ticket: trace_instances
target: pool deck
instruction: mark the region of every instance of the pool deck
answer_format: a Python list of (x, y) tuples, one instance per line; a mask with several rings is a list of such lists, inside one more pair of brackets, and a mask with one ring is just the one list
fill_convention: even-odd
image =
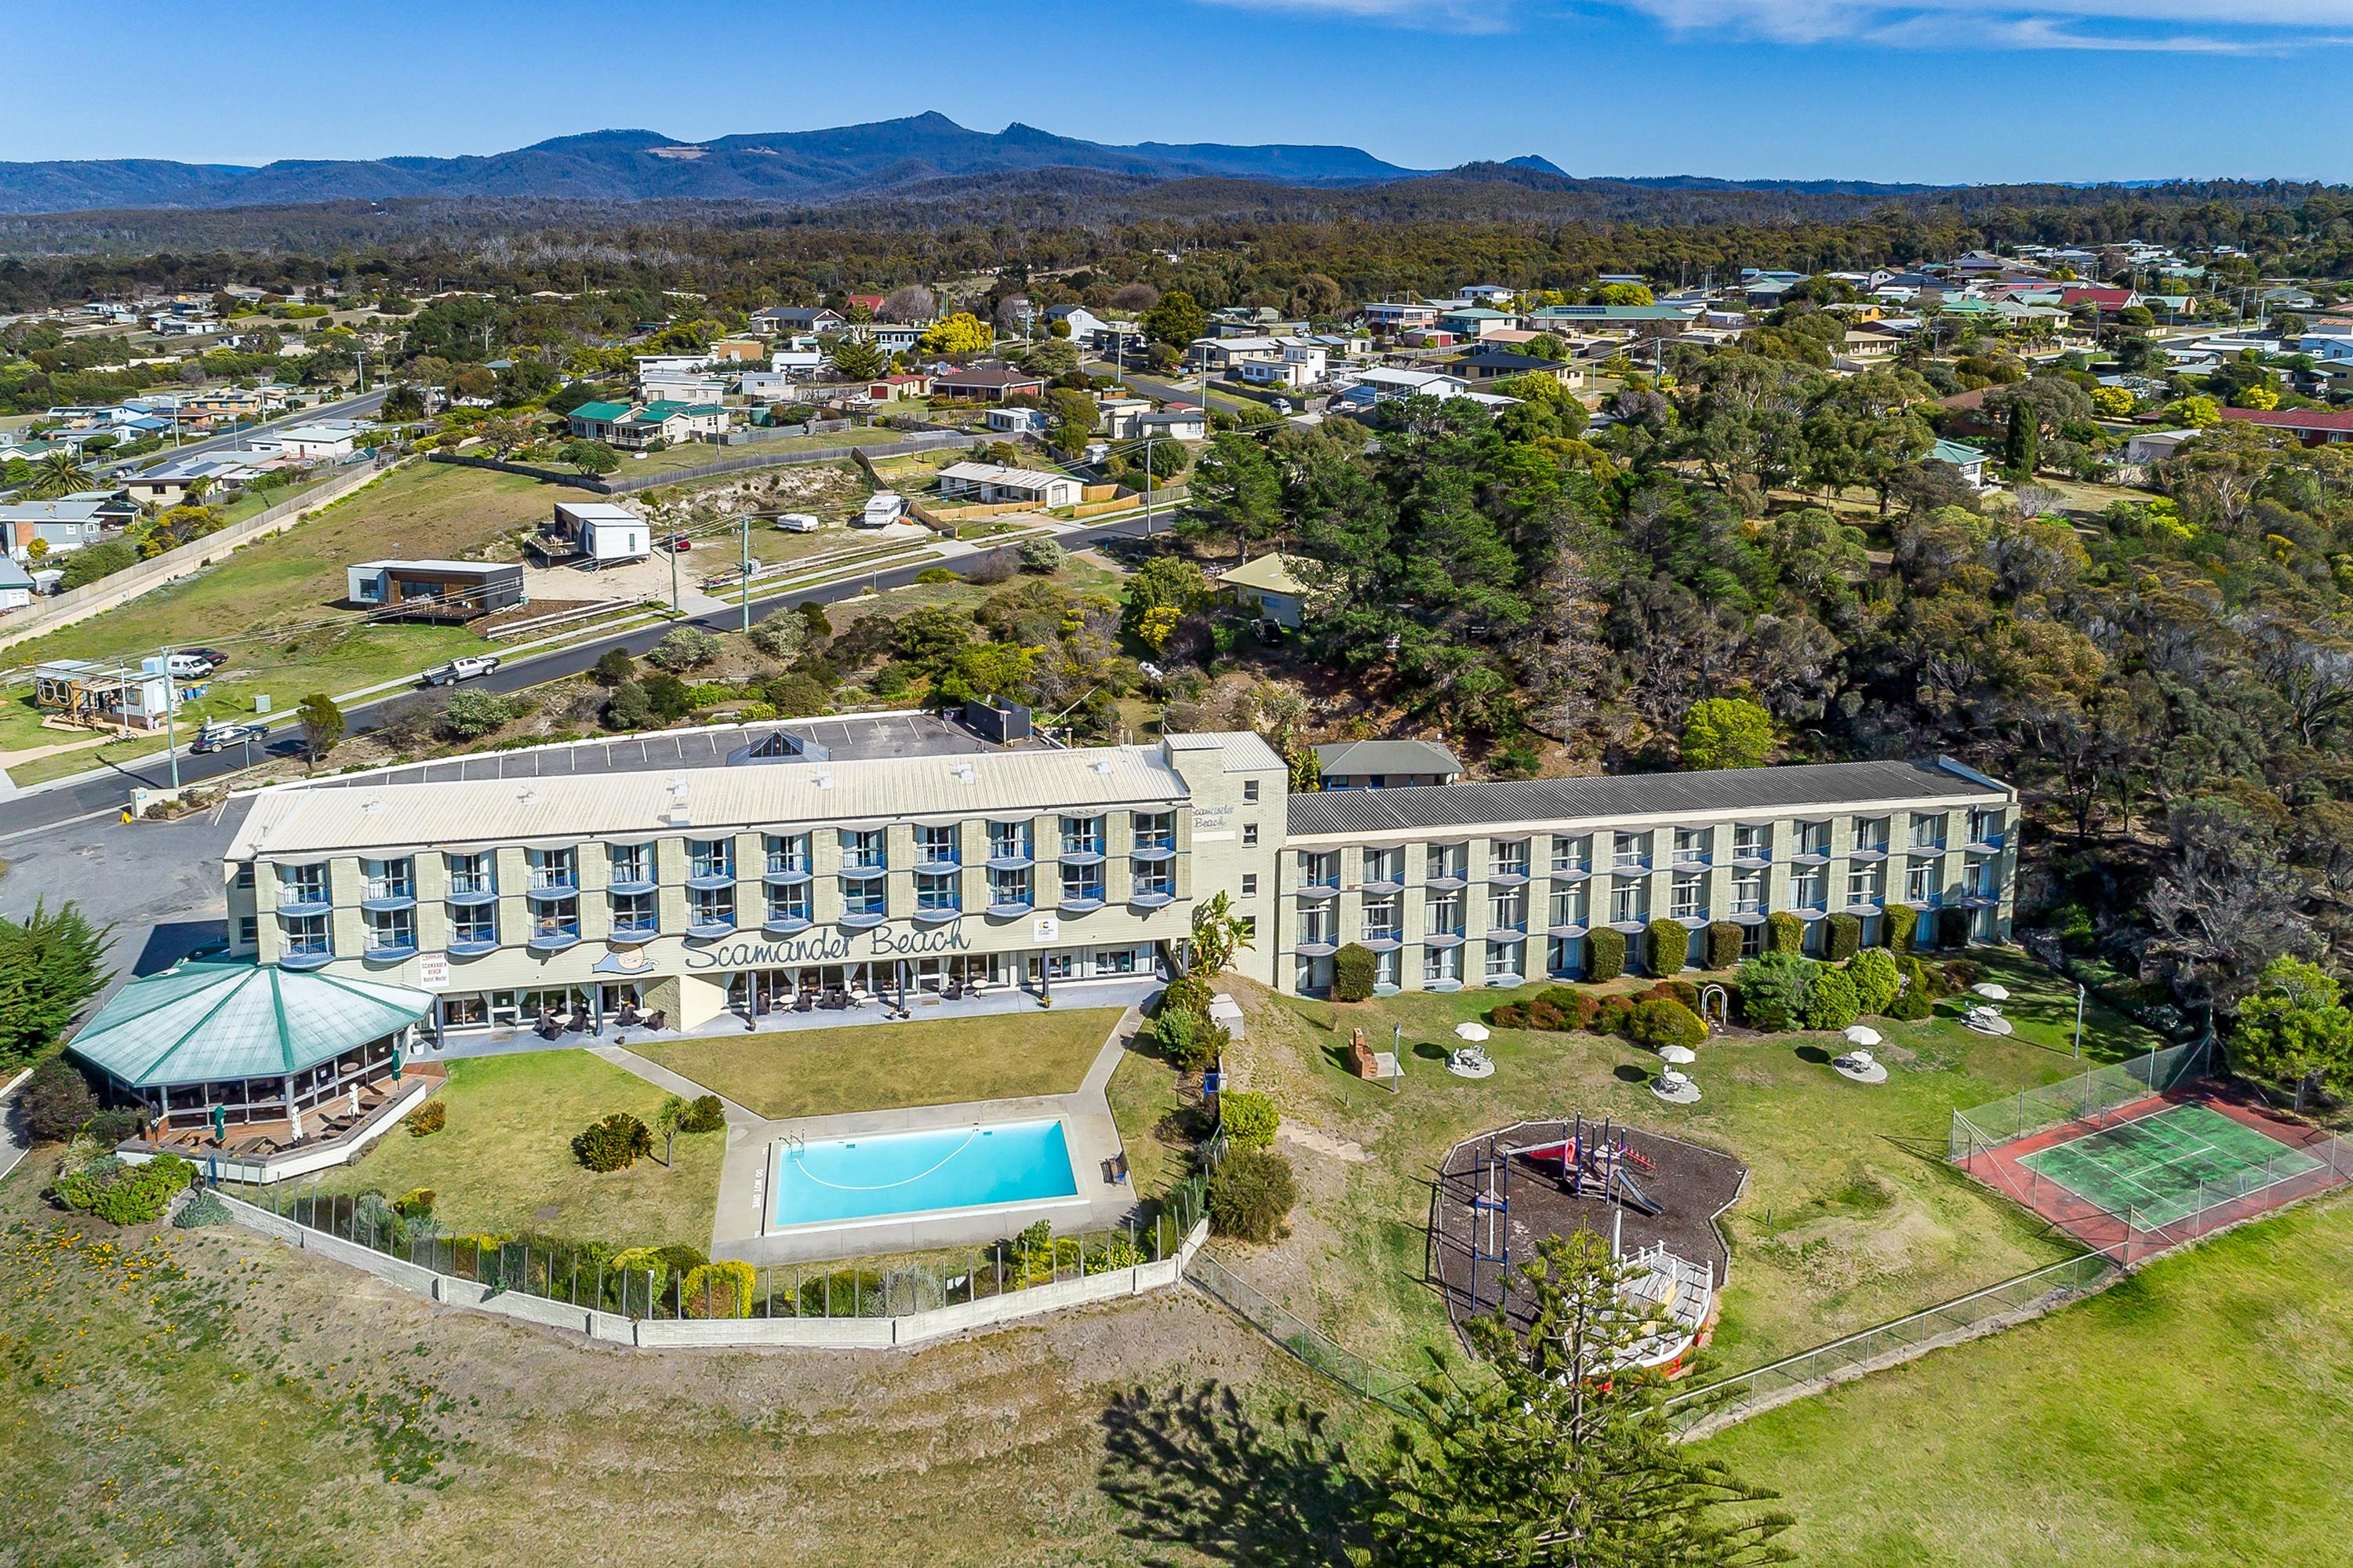
[[(1105, 1181), (1103, 1166), (1123, 1150), (1107, 1100), (1107, 1086), (1129, 1040), (1144, 1022), (1136, 1006), (1124, 1009), (1077, 1090), (1067, 1094), (770, 1120), (722, 1097), (728, 1128), (710, 1253), (713, 1258), (732, 1258), (763, 1266), (986, 1244), (1008, 1234), (1038, 1217), (1050, 1218), (1058, 1234), (1117, 1227), (1137, 1206), (1132, 1183)], [(786, 1135), (812, 1140), (1051, 1118), (1062, 1120), (1078, 1185), (1077, 1199), (778, 1234), (769, 1219), (768, 1177), (774, 1146)], [(595, 1054), (670, 1092), (691, 1097), (712, 1091), (619, 1045), (596, 1045)]]

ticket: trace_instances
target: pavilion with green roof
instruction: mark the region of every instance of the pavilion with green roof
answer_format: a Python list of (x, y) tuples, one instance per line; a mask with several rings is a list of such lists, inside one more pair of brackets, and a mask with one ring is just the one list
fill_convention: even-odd
[(125, 984), (73, 1038), (69, 1053), (106, 1080), (114, 1098), (145, 1107), (166, 1135), (175, 1120), (185, 1127), (287, 1121), (301, 1137), (301, 1113), (399, 1075), (401, 1053), (435, 1004), (433, 993), (409, 987), (261, 966), (248, 959), (191, 959)]

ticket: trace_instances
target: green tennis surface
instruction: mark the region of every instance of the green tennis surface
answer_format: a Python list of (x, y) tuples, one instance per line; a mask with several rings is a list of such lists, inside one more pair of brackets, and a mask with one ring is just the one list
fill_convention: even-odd
[(2023, 1156), (2020, 1162), (2042, 1177), (2120, 1216), (2133, 1211), (2143, 1226), (2164, 1226), (2235, 1195), (2313, 1169), (2320, 1162), (2260, 1130), (2203, 1105), (2189, 1103)]

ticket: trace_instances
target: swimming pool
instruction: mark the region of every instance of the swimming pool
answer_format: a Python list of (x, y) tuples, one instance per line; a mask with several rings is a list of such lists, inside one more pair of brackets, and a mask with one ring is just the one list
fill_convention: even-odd
[(772, 1225), (780, 1228), (840, 1226), (938, 1213), (1081, 1201), (1063, 1125), (1058, 1118), (828, 1139), (782, 1140), (775, 1147), (770, 1195)]

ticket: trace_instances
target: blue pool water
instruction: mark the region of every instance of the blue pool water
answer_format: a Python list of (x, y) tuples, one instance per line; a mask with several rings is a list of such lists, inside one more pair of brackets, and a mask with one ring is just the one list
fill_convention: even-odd
[(772, 1171), (771, 1214), (777, 1227), (849, 1223), (888, 1217), (1075, 1198), (1078, 1189), (1061, 1121), (1045, 1120), (778, 1144)]

